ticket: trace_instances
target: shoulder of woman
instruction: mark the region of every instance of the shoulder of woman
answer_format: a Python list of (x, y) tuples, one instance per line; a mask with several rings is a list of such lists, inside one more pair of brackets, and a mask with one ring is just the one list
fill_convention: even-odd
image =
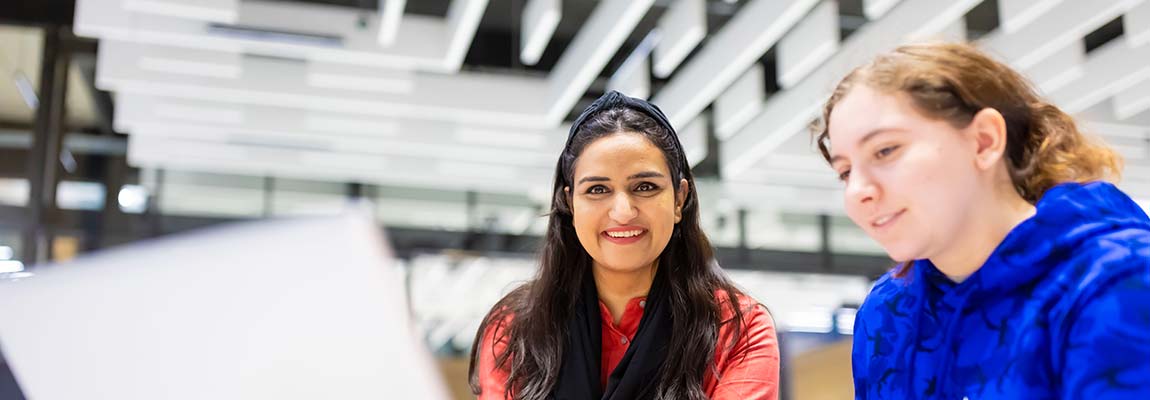
[(865, 298), (859, 310), (860, 314), (876, 311), (888, 312), (905, 308), (910, 306), (914, 291), (912, 287), (918, 280), (913, 270), (908, 272), (905, 276), (895, 276), (897, 268), (887, 272), (876, 281)]
[[(735, 297), (738, 303), (738, 308), (742, 315), (743, 325), (748, 327), (759, 326), (769, 326), (773, 327), (774, 323), (773, 319), (768, 309), (760, 302), (756, 299), (748, 295), (741, 293), (737, 293)], [(726, 290), (716, 290), (716, 298), (720, 306), (721, 318), (724, 321), (728, 321), (734, 318), (734, 310), (731, 306), (730, 298)]]
[(1095, 303), (1101, 303), (1110, 300), (1125, 298), (1129, 304), (1123, 306), (1128, 310), (1138, 306), (1143, 310), (1150, 310), (1150, 283), (1150, 249), (1150, 245), (1143, 248), (1125, 251), (1120, 253), (1112, 251), (1108, 254), (1099, 253), (1095, 255), (1094, 260), (1087, 265), (1074, 266), (1072, 262), (1068, 264), (1072, 272), (1064, 272), (1053, 280), (1072, 288), (1061, 295), (1064, 300), (1074, 302), (1076, 309), (1087, 308), (1098, 310), (1100, 307), (1088, 307)]
[(516, 288), (502, 297), (499, 301), (495, 303), (484, 317), (483, 319), (486, 334), (494, 329), (502, 329), (508, 327), (514, 320), (517, 309), (517, 304), (521, 303), (522, 297), (527, 289), (527, 283)]
[(505, 307), (498, 309), (492, 309), (489, 315), (484, 318), (486, 323), (483, 333), (485, 337), (502, 334), (502, 330), (508, 329), (515, 318), (515, 314), (510, 310)]

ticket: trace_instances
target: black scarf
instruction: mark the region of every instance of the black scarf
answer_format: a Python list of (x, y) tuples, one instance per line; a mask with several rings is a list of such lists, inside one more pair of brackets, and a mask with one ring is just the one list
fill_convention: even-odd
[(610, 399), (617, 400), (646, 399), (653, 398), (658, 384), (659, 372), (668, 350), (672, 321), (665, 272), (660, 268), (656, 275), (648, 294), (638, 330), (623, 358), (609, 376), (606, 389), (600, 391), (600, 377), (602, 346), (602, 323), (597, 289), (590, 268), (583, 279), (582, 288), (573, 316), (568, 322), (562, 364), (552, 398), (556, 400), (581, 400)]
[[(660, 370), (666, 357), (672, 325), (667, 271), (660, 267), (649, 291), (638, 330), (623, 358), (609, 376), (605, 391), (600, 389), (600, 378), (602, 347), (602, 323), (597, 289), (589, 267), (582, 280), (581, 290), (571, 317), (568, 322), (563, 351), (563, 359), (558, 378), (551, 397), (556, 400), (625, 400), (653, 398), (657, 389)], [(584, 122), (600, 111), (621, 107), (625, 107), (647, 114), (674, 136), (674, 131), (665, 115), (654, 105), (646, 101), (629, 97), (615, 91), (611, 91), (595, 101), (576, 119), (569, 133), (568, 146)], [(677, 166), (681, 171), (690, 170), (683, 158)], [(679, 154), (683, 153), (677, 137), (674, 141)], [(681, 174), (674, 173), (673, 181), (677, 182)]]

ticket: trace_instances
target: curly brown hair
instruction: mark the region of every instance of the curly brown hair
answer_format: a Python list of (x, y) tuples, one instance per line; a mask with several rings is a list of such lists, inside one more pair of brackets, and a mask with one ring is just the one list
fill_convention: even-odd
[(928, 117), (946, 121), (958, 128), (966, 127), (977, 112), (985, 108), (994, 108), (1005, 118), (1007, 131), (1007, 167), (1015, 189), (1025, 199), (1033, 204), (1050, 188), (1063, 182), (1084, 182), (1119, 177), (1123, 161), (1116, 153), (1096, 140), (1082, 133), (1072, 117), (1040, 97), (1027, 78), (967, 43), (920, 43), (901, 46), (854, 70), (841, 80), (823, 108), (822, 118), (813, 125), (812, 133), (823, 156), (829, 161), (829, 117), (834, 108), (855, 86), (860, 84), (885, 93), (905, 93), (919, 112)]

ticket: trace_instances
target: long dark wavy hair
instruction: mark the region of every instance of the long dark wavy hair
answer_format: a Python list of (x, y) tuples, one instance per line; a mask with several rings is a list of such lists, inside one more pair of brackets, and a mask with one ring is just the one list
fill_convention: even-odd
[[(673, 328), (670, 332), (669, 351), (657, 379), (656, 399), (706, 399), (702, 382), (707, 373), (718, 375), (714, 360), (721, 325), (734, 323), (723, 340), (733, 346), (735, 338), (741, 336), (744, 323), (737, 296), (741, 295), (714, 261), (711, 244), (699, 225), (699, 209), (693, 176), (677, 136), (644, 112), (624, 106), (613, 106), (588, 116), (568, 141), (557, 163), (548, 226), (540, 257), (540, 268), (533, 279), (515, 289), (495, 304), (480, 326), (473, 344), (469, 372), (469, 384), (474, 394), (480, 393), (477, 367), (481, 348), (490, 352), (498, 342), (506, 341), (506, 349), (495, 356), (495, 367), (508, 372), (506, 399), (546, 399), (556, 385), (565, 350), (563, 346), (568, 319), (572, 317), (583, 279), (592, 264), (591, 257), (579, 242), (572, 221), (572, 208), (565, 187), (572, 187), (574, 163), (586, 146), (597, 139), (617, 133), (630, 132), (642, 134), (664, 153), (672, 179), (672, 187), (679, 188), (680, 179), (687, 179), (689, 191), (682, 206), (681, 221), (675, 225), (670, 241), (658, 258), (659, 274), (667, 274)], [(733, 311), (733, 318), (722, 320), (721, 307)], [(488, 329), (492, 329), (490, 343), (483, 340)], [(726, 291), (721, 301), (715, 294), (718, 290)]]

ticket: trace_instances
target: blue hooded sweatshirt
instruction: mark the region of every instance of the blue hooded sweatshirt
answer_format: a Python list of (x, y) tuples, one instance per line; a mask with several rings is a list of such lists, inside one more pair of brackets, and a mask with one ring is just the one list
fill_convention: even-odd
[(1011, 230), (981, 268), (960, 284), (952, 282), (927, 260), (916, 260), (900, 278), (891, 271), (878, 280), (856, 316), (852, 357), (856, 399), (1129, 399), (1150, 400), (1150, 220), (1140, 207), (1111, 184), (1097, 182), (1086, 184), (1066, 183), (1048, 190), (1036, 206), (1036, 214)]

